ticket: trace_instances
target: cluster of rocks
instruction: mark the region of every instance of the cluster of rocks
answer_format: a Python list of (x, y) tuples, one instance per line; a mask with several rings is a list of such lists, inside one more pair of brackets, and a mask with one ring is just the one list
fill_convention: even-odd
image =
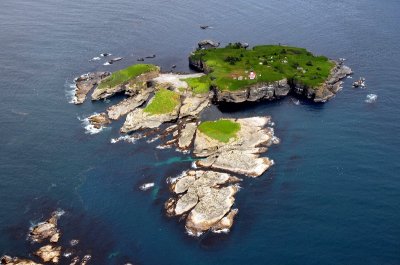
[(93, 73), (89, 73), (82, 75), (75, 79), (76, 88), (75, 89), (74, 104), (81, 104), (85, 101), (86, 97), (90, 90), (91, 90), (96, 86), (104, 79), (110, 75), (112, 73), (106, 72), (95, 72)]
[(193, 170), (184, 171), (181, 176), (171, 181), (170, 189), (177, 197), (169, 199), (165, 204), (168, 216), (182, 216), (186, 217), (186, 228), (189, 234), (198, 236), (209, 229), (214, 232), (229, 231), (233, 223), (233, 219), (238, 211), (237, 209), (231, 209), (235, 201), (234, 196), (240, 187), (236, 184), (242, 180), (226, 173), (222, 173), (213, 171)]
[[(64, 248), (56, 244), (57, 242), (58, 244), (61, 234), (60, 230), (57, 226), (57, 222), (62, 213), (57, 211), (52, 213), (51, 217), (45, 221), (39, 223), (31, 228), (27, 238), (33, 243), (46, 243), (42, 246), (33, 253), (36, 256), (41, 259), (42, 262), (47, 263), (51, 263), (55, 264), (59, 263)], [(12, 257), (7, 255), (3, 255), (0, 260), (0, 264), (5, 265), (38, 265), (42, 264), (31, 260), (17, 257)], [(86, 265), (92, 257), (89, 255), (85, 255), (81, 260), (78, 255), (71, 259), (70, 265)], [(72, 255), (75, 251), (70, 249), (66, 249), (64, 253), (64, 257), (68, 257)], [(70, 241), (70, 245), (73, 246), (77, 245), (79, 241), (75, 239)]]

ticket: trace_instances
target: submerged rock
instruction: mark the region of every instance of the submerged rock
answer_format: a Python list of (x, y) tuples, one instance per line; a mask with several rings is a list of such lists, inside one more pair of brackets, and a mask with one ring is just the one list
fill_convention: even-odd
[(61, 253), (61, 247), (56, 247), (51, 245), (47, 245), (42, 247), (34, 253), (36, 255), (41, 258), (44, 262), (47, 262), (58, 263)]
[(85, 101), (86, 97), (86, 96), (90, 91), (92, 89), (101, 82), (101, 80), (109, 76), (112, 73), (106, 72), (96, 72), (92, 73), (89, 73), (82, 75), (75, 80), (76, 85), (75, 94), (74, 104), (81, 104)]
[(5, 255), (0, 258), (0, 264), (3, 265), (42, 265), (39, 263), (37, 263), (27, 259), (22, 259), (17, 257), (13, 257)]

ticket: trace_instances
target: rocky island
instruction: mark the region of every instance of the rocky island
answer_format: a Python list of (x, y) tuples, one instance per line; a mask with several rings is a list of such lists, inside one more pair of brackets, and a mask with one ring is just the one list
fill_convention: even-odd
[[(162, 147), (174, 147), (179, 151), (191, 153), (196, 160), (194, 164), (195, 168), (186, 170), (179, 177), (167, 176), (172, 196), (164, 205), (168, 216), (178, 216), (185, 221), (185, 227), (189, 234), (198, 236), (207, 231), (218, 232), (228, 232), (239, 209), (234, 208), (235, 195), (239, 190), (238, 183), (242, 180), (237, 176), (259, 177), (275, 163), (264, 155), (271, 144), (278, 144), (279, 140), (274, 134), (270, 117), (253, 117), (238, 119), (224, 119), (206, 121), (200, 119), (201, 112), (211, 104), (251, 102), (256, 101), (278, 99), (291, 93), (308, 98), (315, 102), (324, 102), (332, 98), (341, 88), (341, 80), (353, 72), (340, 61), (334, 61), (322, 56), (316, 56), (302, 48), (277, 45), (256, 46), (248, 50), (249, 44), (235, 43), (219, 49), (219, 43), (206, 40), (199, 43), (199, 48), (189, 55), (189, 65), (200, 73), (188, 74), (162, 73), (159, 66), (147, 64), (137, 64), (113, 73), (102, 72), (85, 74), (76, 79), (76, 104), (82, 104), (90, 90), (94, 89), (92, 100), (106, 99), (118, 93), (126, 94), (126, 98), (101, 113), (88, 117), (88, 122), (98, 129), (126, 116), (120, 132), (128, 135), (140, 132), (143, 138), (153, 135), (155, 140), (160, 139)], [(56, 236), (56, 231), (52, 231), (52, 238)]]

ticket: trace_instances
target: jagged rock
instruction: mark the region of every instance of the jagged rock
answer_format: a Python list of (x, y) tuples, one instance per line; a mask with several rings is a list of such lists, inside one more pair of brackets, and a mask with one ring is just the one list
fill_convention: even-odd
[(96, 72), (94, 73), (89, 73), (82, 75), (75, 80), (76, 86), (75, 93), (74, 104), (81, 104), (85, 101), (86, 97), (90, 90), (100, 83), (101, 79), (102, 80), (111, 74), (112, 73), (106, 72)]
[(114, 120), (118, 120), (120, 117), (125, 115), (140, 106), (149, 98), (150, 94), (153, 90), (153, 89), (148, 88), (150, 89), (144, 89), (140, 91), (137, 95), (127, 98), (117, 104), (112, 106), (107, 109), (107, 114), (110, 119)]
[(61, 253), (61, 247), (56, 247), (51, 245), (47, 245), (42, 247), (37, 251), (34, 254), (41, 258), (44, 262), (47, 262), (58, 263)]
[(42, 264), (34, 262), (30, 260), (26, 259), (22, 259), (17, 257), (13, 257), (5, 255), (0, 258), (0, 264), (3, 265), (42, 265)]
[(178, 143), (178, 147), (183, 150), (184, 150), (188, 149), (191, 144), (196, 131), (197, 125), (197, 124), (193, 122), (194, 123), (187, 123), (183, 129), (181, 129), (179, 138)]
[(88, 254), (86, 255), (82, 258), (81, 265), (85, 265), (90, 261), (91, 257), (92, 256)]
[(113, 87), (101, 88), (97, 87), (94, 91), (92, 95), (92, 100), (98, 100), (108, 98), (112, 96), (117, 93), (124, 92), (129, 95), (135, 95), (139, 91), (147, 88), (147, 82), (153, 79), (159, 75), (159, 68), (155, 71), (148, 72), (140, 75), (128, 81)]
[(229, 175), (230, 174), (211, 171), (194, 170), (190, 170), (182, 173), (171, 185), (171, 189), (174, 193), (179, 195), (178, 199), (170, 199), (165, 205), (167, 212), (170, 216), (177, 215), (182, 215), (189, 212), (186, 222), (186, 228), (190, 234), (198, 235), (216, 225), (229, 211), (234, 202), (233, 196), (237, 192), (238, 187), (230, 184), (241, 181), (240, 179)]
[(60, 232), (57, 227), (57, 221), (59, 217), (60, 216), (58, 212), (53, 212), (51, 218), (50, 218), (44, 222), (42, 222), (31, 228), (28, 236), (31, 241), (34, 242), (41, 242), (45, 239), (49, 238), (54, 240), (58, 240), (60, 236)]
[(180, 106), (181, 108), (181, 103), (176, 106), (172, 112), (164, 114), (150, 114), (144, 111), (144, 109), (136, 109), (128, 114), (125, 122), (120, 130), (122, 133), (126, 133), (136, 131), (142, 129), (150, 129), (159, 127), (162, 123), (177, 119), (179, 114)]
[(210, 102), (208, 95), (200, 95), (196, 96), (189, 96), (185, 97), (182, 103), (182, 107), (181, 107), (179, 116), (182, 118), (190, 116), (191, 117), (197, 118), (202, 111), (207, 107), (209, 106)]
[(91, 125), (97, 129), (99, 129), (105, 125), (110, 124), (111, 122), (106, 113), (99, 113), (101, 114), (96, 114), (89, 117), (88, 118), (89, 121)]
[(220, 46), (220, 43), (218, 42), (216, 42), (212, 40), (203, 40), (199, 42), (198, 43), (198, 47), (199, 49), (203, 49), (216, 48)]
[(53, 243), (57, 243), (58, 242), (60, 237), (60, 233), (58, 233), (54, 234), (50, 239), (50, 242)]
[(226, 216), (221, 219), (218, 223), (214, 225), (211, 229), (214, 233), (227, 232), (230, 230), (233, 224), (234, 218), (237, 214), (238, 213), (238, 209), (232, 209)]
[(197, 130), (194, 145), (194, 156), (206, 158), (195, 162), (198, 167), (209, 167), (246, 175), (248, 176), (257, 177), (263, 174), (274, 162), (266, 158), (259, 158), (259, 154), (266, 151), (266, 147), (272, 143), (273, 135), (273, 128), (265, 128), (271, 117), (253, 117), (251, 118), (237, 119), (232, 121), (239, 123), (241, 126), (236, 138), (232, 138), (227, 144), (211, 138)]

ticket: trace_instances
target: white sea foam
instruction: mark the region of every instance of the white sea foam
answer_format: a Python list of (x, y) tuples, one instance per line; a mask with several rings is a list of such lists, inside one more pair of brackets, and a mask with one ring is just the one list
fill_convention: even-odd
[(297, 99), (292, 98), (292, 100), (291, 98), (292, 102), (296, 105), (300, 105), (300, 101)]
[(77, 100), (77, 97), (75, 95), (77, 88), (75, 83), (66, 83), (66, 85), (65, 85), (67, 89), (65, 90), (65, 94), (69, 104), (75, 104)]
[(376, 102), (376, 101), (378, 97), (376, 94), (368, 94), (365, 101), (367, 103), (372, 103)]
[(94, 57), (90, 60), (93, 61), (97, 61), (102, 59), (99, 57)]
[(147, 143), (151, 143), (159, 139), (160, 137), (161, 136), (157, 136), (153, 138), (146, 141)]
[(103, 65), (107, 66), (108, 65), (112, 65), (108, 62), (104, 62), (106, 63), (103, 63)]
[(100, 128), (96, 128), (95, 126), (90, 123), (89, 118), (91, 116), (96, 115), (99, 113), (95, 113), (85, 118), (78, 117), (78, 121), (79, 119), (81, 121), (83, 126), (85, 130), (85, 133), (88, 134), (92, 135), (97, 134), (103, 131), (103, 130), (109, 128), (105, 126), (101, 126)]
[(202, 235), (204, 233), (202, 232), (197, 232), (195, 233), (187, 229), (186, 230), (186, 231), (189, 236), (198, 237)]
[(117, 142), (124, 141), (130, 143), (135, 143), (138, 138), (134, 136), (130, 135), (124, 135), (126, 136), (121, 136), (117, 138), (111, 138), (110, 142), (114, 144), (115, 143), (119, 143)]
[(193, 161), (191, 166), (193, 167), (191, 168), (197, 169), (198, 168), (196, 164), (196, 161)]
[(145, 191), (149, 189), (154, 187), (156, 185), (153, 183), (146, 183), (142, 185), (139, 187), (140, 190)]
[(161, 150), (166, 149), (168, 149), (172, 147), (171, 145), (158, 145), (156, 148)]
[(222, 233), (228, 234), (230, 231), (231, 230), (226, 228), (224, 229), (212, 230), (213, 233), (221, 234)]

